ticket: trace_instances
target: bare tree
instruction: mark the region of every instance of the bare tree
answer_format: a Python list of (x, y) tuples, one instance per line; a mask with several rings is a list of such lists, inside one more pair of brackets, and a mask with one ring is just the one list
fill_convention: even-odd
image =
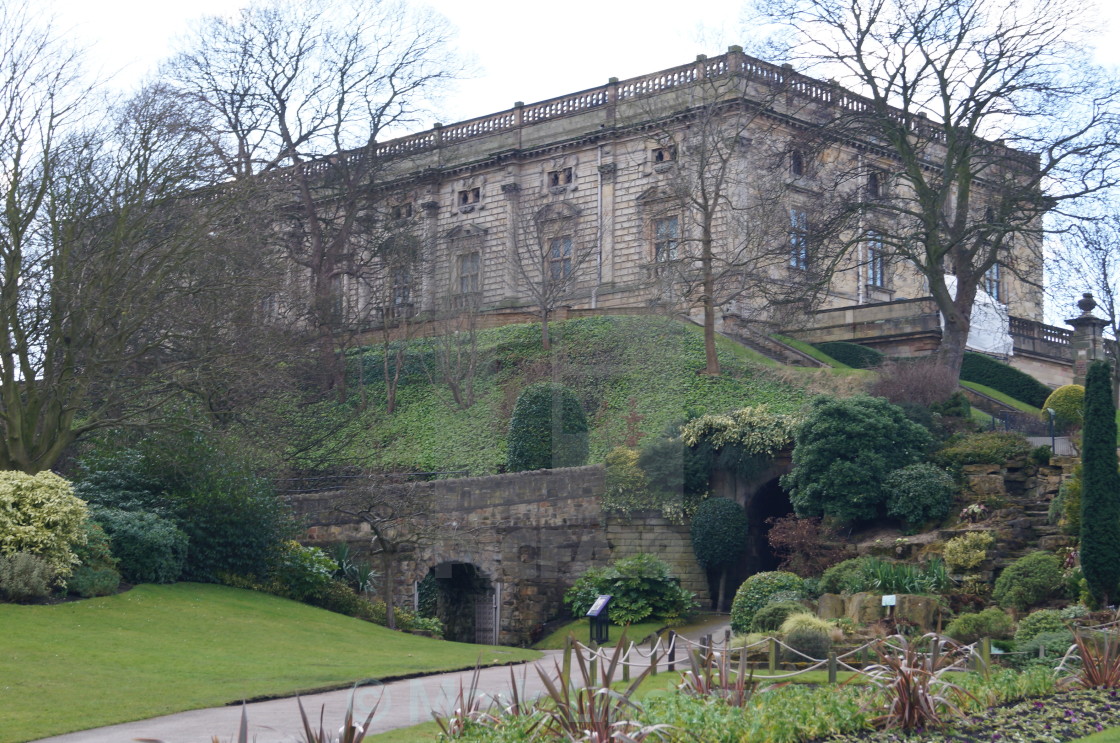
[(474, 383), (479, 361), (477, 329), (478, 312), (476, 307), (469, 305), (458, 310), (444, 312), (433, 321), (432, 326), (435, 334), (430, 340), (431, 358), (424, 368), (433, 385), (440, 383), (446, 385), (455, 405), (464, 410), (469, 408), (475, 403)]
[(799, 201), (787, 163), (790, 135), (765, 112), (773, 107), (777, 95), (773, 90), (758, 98), (743, 76), (732, 75), (702, 80), (690, 88), (689, 108), (667, 121), (656, 137), (664, 177), (658, 193), (646, 194), (654, 213), (654, 278), (662, 285), (661, 298), (678, 298), (684, 306), (702, 308), (707, 375), (721, 373), (715, 346), (717, 313), (729, 313), (749, 322), (772, 321), (783, 315), (787, 322), (792, 305), (808, 311), (827, 289), (841, 251), (829, 251), (829, 243), (819, 243), (805, 216), (808, 203), (819, 205), (820, 194)]
[[(557, 185), (544, 184), (537, 190), (524, 192), (519, 188), (508, 192), (513, 204), (510, 228), (514, 245), (512, 260), (520, 285), (531, 300), (542, 323), (542, 348), (550, 350), (549, 322), (554, 312), (572, 297), (582, 281), (586, 280), (581, 270), (596, 253), (598, 232), (594, 220), (587, 216), (571, 199), (565, 198), (563, 179), (571, 179), (572, 167), (567, 167), (544, 176), (557, 179)], [(558, 190), (560, 194), (552, 194), (551, 189)]]
[(152, 422), (178, 389), (175, 379), (187, 362), (173, 349), (186, 321), (178, 314), (187, 298), (211, 291), (188, 280), (203, 258), (211, 223), (221, 220), (225, 203), (200, 194), (184, 198), (183, 191), (205, 185), (212, 176), (207, 155), (181, 116), (157, 90), (146, 89), (121, 105), (98, 103), (102, 113), (95, 117), (92, 90), (76, 84), (78, 60), (47, 27), (34, 22), (28, 8), (6, 3), (0, 10), (0, 195), (6, 205), (0, 214), (0, 425), (0, 468), (35, 472), (51, 467), (71, 442), (97, 428)]
[(829, 108), (818, 110), (815, 131), (856, 153), (842, 180), (850, 198), (847, 207), (849, 244), (861, 239), (854, 226), (864, 215), (876, 215), (883, 243), (921, 273), (946, 322), (938, 355), (955, 375), (959, 373), (977, 290), (1000, 269), (1029, 284), (1040, 285), (1043, 217), (1048, 211), (1071, 214), (1081, 198), (1116, 184), (1117, 84), (1091, 63), (1084, 30), (1091, 21), (1082, 2), (1064, 0), (756, 0), (759, 21), (778, 25), (788, 60), (813, 74), (836, 79)]
[(414, 124), (426, 97), (452, 76), (455, 64), (444, 51), (447, 29), (442, 20), (429, 13), (414, 11), (398, 0), (376, 3), (278, 0), (249, 6), (233, 18), (212, 17), (198, 27), (185, 50), (170, 62), (165, 72), (191, 109), (205, 113), (202, 129), (228, 177), (239, 179), (265, 176), (274, 189), (270, 206), (280, 212), (281, 246), (289, 260), (303, 270), (295, 281), (307, 283), (307, 290), (293, 289), (290, 298), (302, 297), (305, 322), (315, 329), (326, 385), (344, 394), (345, 382), (340, 317), (345, 310), (344, 280), (361, 278), (364, 267), (377, 262), (393, 230), (385, 225), (376, 187), (392, 160), (376, 146), (386, 131)]
[(397, 564), (403, 557), (416, 550), (437, 542), (445, 545), (458, 534), (459, 524), (446, 515), (434, 512), (430, 493), (415, 482), (392, 476), (384, 476), (361, 488), (352, 488), (340, 494), (335, 506), (335, 511), (359, 519), (371, 529), (371, 552), (378, 560), (381, 578), (381, 593), (386, 605), (388, 627), (396, 629), (394, 590)]

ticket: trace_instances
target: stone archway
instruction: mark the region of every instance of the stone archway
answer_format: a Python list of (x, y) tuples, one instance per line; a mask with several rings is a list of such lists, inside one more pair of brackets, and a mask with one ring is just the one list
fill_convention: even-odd
[(495, 582), (474, 563), (457, 561), (443, 561), (430, 568), (424, 580), (418, 586), (418, 590), (423, 586), (430, 604), (434, 606), (434, 614), (443, 624), (445, 629), (444, 638), (453, 641), (486, 644), (497, 644), (500, 624), (501, 584)]
[(748, 501), (746, 507), (750, 535), (745, 563), (746, 576), (759, 572), (776, 570), (780, 561), (770, 546), (768, 536), (770, 528), (769, 519), (787, 516), (794, 512), (787, 492), (780, 485), (777, 477), (761, 486)]

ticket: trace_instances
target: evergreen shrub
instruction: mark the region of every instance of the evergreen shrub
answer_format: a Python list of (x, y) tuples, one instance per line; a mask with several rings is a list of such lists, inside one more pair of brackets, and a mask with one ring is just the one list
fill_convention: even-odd
[(1029, 455), (1032, 447), (1025, 437), (1019, 433), (997, 432), (984, 432), (955, 435), (948, 440), (945, 446), (935, 453), (933, 458), (936, 462), (945, 466), (960, 466), (972, 464), (1003, 464), (1010, 460), (1023, 458)]
[(818, 584), (819, 593), (848, 594), (858, 592), (862, 587), (866, 568), (870, 558), (866, 557), (858, 557), (842, 561), (824, 571)]
[(172, 583), (180, 578), (186, 562), (189, 542), (187, 535), (172, 522), (153, 513), (106, 508), (94, 508), (93, 518), (104, 530), (109, 539), (112, 552), (119, 562), (119, 570), (123, 578), (130, 583)]
[(809, 614), (810, 610), (800, 603), (782, 601), (768, 604), (756, 612), (751, 625), (751, 632), (771, 633), (778, 631), (786, 620), (793, 614)]
[[(1073, 633), (1067, 629), (1061, 629), (1052, 631), (1043, 631), (1023, 641), (1016, 640), (1015, 647), (1016, 654), (1009, 658), (1013, 665), (1019, 668), (1034, 666), (1041, 666), (1051, 671), (1074, 643)], [(1043, 658), (1038, 657), (1040, 648), (1044, 649), (1045, 654)]]
[(882, 352), (872, 348), (849, 342), (837, 341), (813, 344), (813, 346), (828, 356), (850, 367), (860, 369), (868, 369), (876, 367), (884, 360), (885, 356)]
[(638, 554), (617, 561), (609, 566), (590, 569), (580, 576), (565, 594), (564, 601), (574, 616), (584, 616), (599, 594), (611, 594), (613, 598), (608, 609), (610, 621), (619, 625), (627, 625), (651, 618), (673, 621), (689, 616), (696, 608), (695, 595), (682, 588), (666, 562), (650, 554)]
[(691, 525), (691, 535), (693, 550), (700, 565), (706, 569), (716, 569), (721, 568), (737, 560), (747, 545), (748, 535), (748, 524), (746, 512), (740, 504), (727, 498), (718, 497), (706, 499), (699, 504), (692, 518)]
[(1108, 362), (1098, 361), (1091, 364), (1086, 379), (1085, 412), (1082, 445), (1080, 556), (1082, 572), (1093, 598), (1102, 605), (1107, 605), (1120, 597), (1120, 475), (1118, 471), (1116, 411), (1112, 395), (1112, 371)]
[(921, 462), (898, 469), (888, 475), (884, 484), (889, 493), (887, 501), (887, 514), (904, 522), (910, 529), (914, 529), (929, 521), (944, 519), (949, 514), (956, 491), (955, 481), (948, 473), (933, 464)]
[(787, 647), (782, 648), (782, 661), (790, 663), (809, 662), (806, 657), (816, 660), (822, 660), (828, 658), (832, 643), (830, 633), (824, 630), (800, 627), (790, 631), (784, 635), (783, 642)]
[(49, 565), (53, 577), (65, 579), (79, 562), (74, 550), (86, 540), (85, 523), (88, 516), (87, 504), (74, 495), (70, 483), (51, 472), (41, 472), (32, 476), (22, 472), (4, 471), (0, 473), (0, 555), (26, 553), (40, 557)]
[(1051, 392), (1050, 388), (1040, 382), (1032, 376), (983, 354), (971, 352), (965, 352), (959, 379), (987, 386), (1034, 407), (1042, 408)]
[(306, 601), (309, 597), (319, 594), (332, 582), (334, 574), (340, 566), (320, 548), (304, 546), (293, 540), (287, 540), (280, 546), (271, 578), (277, 587), (276, 593), (298, 601)]
[(943, 551), (943, 558), (950, 569), (959, 572), (969, 571), (979, 566), (987, 557), (987, 552), (995, 542), (994, 538), (990, 532), (984, 531), (972, 531), (965, 534), (952, 538), (946, 542)]
[(1085, 387), (1081, 385), (1070, 384), (1061, 386), (1054, 390), (1045, 401), (1042, 407), (1041, 417), (1044, 422), (1050, 420), (1046, 409), (1053, 409), (1055, 413), (1055, 424), (1063, 428), (1080, 427), (1084, 419), (1084, 409)]
[(56, 575), (54, 568), (46, 558), (26, 552), (16, 552), (8, 555), (0, 555), (0, 597), (7, 601), (18, 603), (32, 603), (46, 599), (51, 594), (51, 585)]
[(110, 568), (91, 568), (85, 565), (79, 565), (67, 580), (67, 592), (86, 598), (109, 595), (116, 592), (121, 581), (121, 575), (117, 570)]
[(933, 439), (927, 429), (909, 420), (900, 408), (881, 398), (858, 396), (844, 399), (820, 398), (814, 400), (808, 416), (796, 429), (792, 470), (781, 479), (798, 516), (832, 516), (842, 521), (870, 520), (882, 515), (888, 496), (885, 481), (888, 473), (922, 460)]
[(739, 635), (749, 631), (757, 612), (767, 605), (774, 594), (787, 591), (794, 591), (803, 596), (805, 588), (803, 579), (793, 573), (778, 571), (757, 573), (747, 578), (737, 591), (732, 604), (730, 620), (732, 631)]
[(945, 634), (962, 643), (973, 643), (984, 637), (995, 639), (1006, 639), (1011, 637), (1014, 627), (1014, 622), (1010, 615), (998, 608), (990, 607), (978, 613), (966, 613), (958, 615), (945, 629)]
[(508, 467), (510, 471), (520, 471), (579, 466), (586, 462), (589, 450), (587, 421), (582, 407), (572, 391), (563, 385), (547, 382), (531, 384), (523, 390), (515, 404), (508, 431)]
[(1059, 632), (1067, 630), (1066, 622), (1058, 610), (1043, 609), (1031, 613), (1020, 620), (1015, 635), (1015, 641), (1020, 644), (1044, 632)]
[(1060, 591), (1062, 586), (1062, 571), (1060, 561), (1056, 555), (1046, 552), (1034, 552), (1020, 558), (1004, 569), (995, 582), (993, 598), (1000, 606), (1023, 611), (1046, 600)]

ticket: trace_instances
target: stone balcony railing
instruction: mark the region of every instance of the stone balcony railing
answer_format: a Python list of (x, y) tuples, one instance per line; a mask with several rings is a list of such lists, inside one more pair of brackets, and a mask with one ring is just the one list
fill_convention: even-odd
[[(635, 99), (692, 85), (704, 79), (712, 79), (735, 75), (833, 110), (839, 115), (855, 115), (876, 110), (876, 104), (870, 99), (847, 90), (834, 82), (823, 81), (798, 73), (789, 65), (774, 65), (744, 54), (740, 48), (732, 46), (726, 54), (710, 59), (701, 54), (695, 62), (622, 81), (613, 78), (605, 85), (526, 105), (519, 103), (511, 109), (448, 125), (437, 124), (430, 130), (393, 139), (376, 145), (373, 155), (380, 158), (412, 155), (444, 146), (573, 115)], [(910, 129), (933, 141), (946, 142), (945, 129), (922, 114), (908, 114), (896, 109), (888, 114)], [(1037, 155), (1015, 151), (999, 143), (987, 143), (987, 147), (1003, 149), (1004, 154), (1028, 168), (1038, 168)], [(339, 155), (302, 165), (309, 174), (324, 173), (337, 164)]]

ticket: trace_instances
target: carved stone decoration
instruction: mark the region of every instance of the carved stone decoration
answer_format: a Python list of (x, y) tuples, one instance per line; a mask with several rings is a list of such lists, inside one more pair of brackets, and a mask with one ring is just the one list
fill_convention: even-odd
[(511, 182), (509, 183), (505, 183), (500, 186), (502, 192), (508, 196), (513, 196), (520, 192), (521, 186), (515, 182)]
[(617, 164), (612, 162), (613, 163), (604, 163), (598, 166), (598, 171), (602, 180), (613, 180), (617, 173), (618, 168)]
[(1076, 304), (1078, 308), (1082, 310), (1082, 315), (1091, 315), (1092, 311), (1096, 308), (1097, 304), (1091, 292), (1085, 292), (1080, 300)]

